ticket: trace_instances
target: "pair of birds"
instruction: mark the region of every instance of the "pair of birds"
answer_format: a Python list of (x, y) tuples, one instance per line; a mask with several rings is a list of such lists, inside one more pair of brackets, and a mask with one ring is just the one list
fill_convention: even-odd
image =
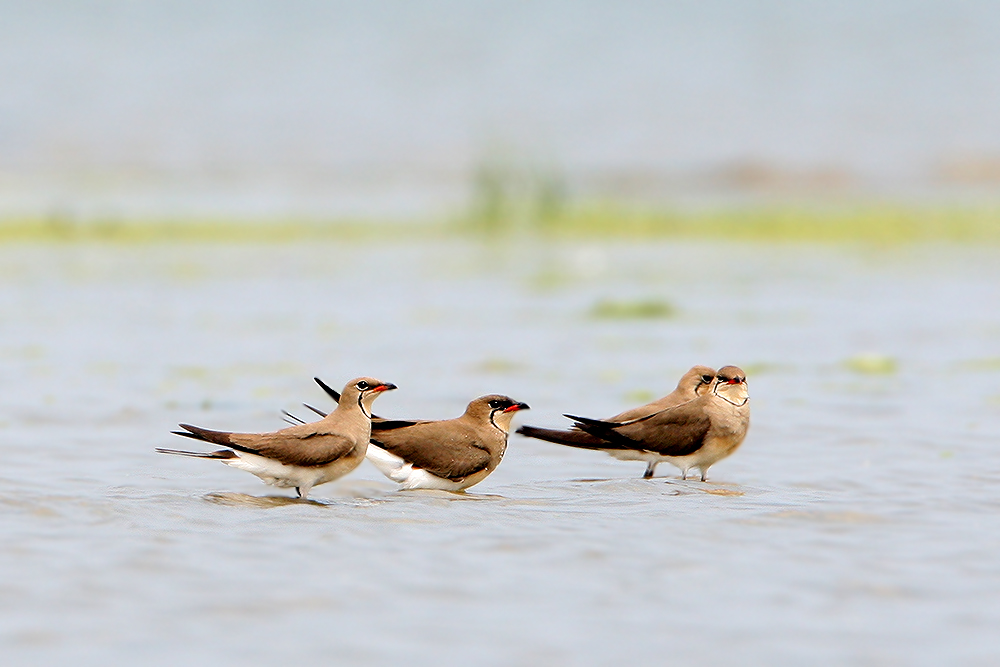
[[(338, 405), (330, 414), (306, 405), (323, 418), (310, 424), (285, 412), (294, 425), (276, 432), (257, 434), (214, 431), (186, 424), (173, 433), (230, 448), (208, 453), (157, 448), (158, 452), (214, 459), (256, 475), (266, 483), (281, 487), (295, 487), (299, 497), (306, 497), (312, 487), (342, 477), (368, 458), (382, 473), (406, 489), (463, 490), (481, 481), (496, 468), (504, 454), (513, 415), (529, 405), (495, 393), (474, 399), (460, 418), (438, 421), (385, 419), (372, 415), (372, 403), (383, 392), (397, 387), (369, 377), (349, 381), (340, 394), (317, 378), (317, 382)], [(603, 420), (567, 415), (575, 424), (569, 431), (523, 426), (517, 432), (523, 435), (573, 447), (603, 451), (619, 459), (647, 462), (644, 478), (651, 478), (658, 463), (667, 461), (680, 469), (684, 479), (691, 468), (699, 468), (703, 482), (710, 466), (735, 451), (744, 440), (749, 423), (749, 398), (744, 371), (731, 365), (717, 371), (705, 366), (695, 366), (682, 376), (675, 390), (665, 397)]]
[(463, 415), (455, 419), (441, 421), (384, 419), (373, 415), (372, 404), (383, 392), (396, 389), (396, 385), (368, 377), (352, 379), (339, 394), (316, 377), (317, 382), (338, 404), (330, 414), (311, 408), (323, 417), (318, 421), (307, 423), (286, 413), (296, 424), (271, 433), (236, 433), (210, 430), (187, 424), (179, 424), (183, 430), (172, 433), (229, 448), (207, 453), (157, 448), (158, 452), (219, 460), (228, 465), (254, 474), (268, 484), (285, 488), (294, 487), (300, 498), (305, 498), (313, 487), (342, 477), (356, 468), (366, 457), (388, 477), (406, 488), (423, 488), (459, 491), (479, 482), (495, 469), (504, 454), (511, 422), (515, 413), (530, 406), (497, 393), (480, 397), (471, 402)]

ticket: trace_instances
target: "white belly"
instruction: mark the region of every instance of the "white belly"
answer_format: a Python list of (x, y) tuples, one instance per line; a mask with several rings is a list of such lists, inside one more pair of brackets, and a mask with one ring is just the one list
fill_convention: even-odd
[(232, 467), (249, 472), (268, 484), (283, 488), (296, 488), (309, 489), (314, 486), (338, 479), (360, 465), (363, 458), (352, 453), (324, 466), (312, 466), (308, 467), (284, 464), (255, 454), (237, 451), (238, 458), (226, 459), (222, 461)]
[(696, 468), (705, 473), (711, 465), (728, 456), (739, 446), (738, 442), (734, 447), (717, 439), (709, 439), (703, 447), (689, 455), (679, 456), (668, 456), (646, 451), (634, 450), (602, 450), (617, 459), (628, 461), (641, 461), (649, 463), (668, 463), (676, 467), (685, 475), (689, 469)]
[(489, 471), (485, 470), (460, 480), (450, 480), (435, 475), (423, 469), (414, 466), (403, 459), (377, 446), (370, 444), (365, 457), (382, 473), (391, 480), (400, 484), (402, 489), (432, 489), (450, 491), (458, 491), (469, 487), (477, 483), (487, 476)]

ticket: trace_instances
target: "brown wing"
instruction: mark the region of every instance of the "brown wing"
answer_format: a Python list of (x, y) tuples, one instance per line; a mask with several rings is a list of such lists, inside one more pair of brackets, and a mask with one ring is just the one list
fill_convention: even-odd
[(326, 465), (339, 459), (354, 449), (355, 445), (354, 441), (346, 436), (334, 433), (325, 433), (317, 429), (317, 423), (294, 426), (271, 433), (257, 434), (213, 431), (185, 424), (180, 424), (192, 437), (217, 444), (226, 445), (236, 450), (259, 455), (272, 459), (284, 464), (309, 467)]
[(704, 401), (696, 400), (664, 410), (647, 418), (615, 427), (613, 431), (636, 442), (636, 448), (668, 456), (684, 456), (695, 452), (702, 446), (711, 426), (710, 418), (704, 410)]
[(498, 454), (503, 445), (501, 433), (485, 435), (475, 427), (455, 420), (417, 422), (389, 429), (374, 431), (372, 435), (372, 443), (416, 466), (444, 479), (461, 479), (487, 468), (493, 458), (485, 438), (495, 437)]
[(645, 405), (629, 409), (605, 420), (611, 422), (624, 422), (648, 416), (654, 413), (677, 405), (688, 400), (677, 396), (677, 391), (670, 394)]

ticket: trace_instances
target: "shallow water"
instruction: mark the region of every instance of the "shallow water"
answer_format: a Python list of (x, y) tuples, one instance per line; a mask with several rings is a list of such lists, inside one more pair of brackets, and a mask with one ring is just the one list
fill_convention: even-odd
[[(483, 242), (144, 246), (60, 245), (0, 247), (0, 356), (4, 368), (0, 484), (0, 648), (6, 664), (205, 664), (344, 663), (615, 664), (631, 661), (677, 663), (995, 664), (1000, 652), (1000, 489), (1000, 387), (1000, 267), (995, 250), (966, 247), (852, 248), (675, 243), (605, 244), (499, 239)], [(664, 464), (653, 481), (640, 480), (643, 466), (514, 436), (501, 468), (466, 495), (399, 491), (368, 464), (304, 502), (217, 463), (156, 455), (153, 447), (180, 445), (168, 431), (181, 421), (223, 429), (268, 430), (281, 427), (280, 408), (307, 415), (299, 401), (330, 407), (311, 375), (335, 384), (368, 373), (401, 386), (375, 403), (382, 415), (435, 418), (454, 416), (477, 394), (502, 391), (533, 406), (516, 423), (559, 426), (565, 411), (603, 417), (666, 392), (692, 363), (742, 365), (748, 373), (754, 415), (747, 442), (734, 456), (712, 467), (709, 482), (682, 481)], [(609, 300), (662, 300), (677, 312), (665, 319), (595, 319), (594, 305)]]

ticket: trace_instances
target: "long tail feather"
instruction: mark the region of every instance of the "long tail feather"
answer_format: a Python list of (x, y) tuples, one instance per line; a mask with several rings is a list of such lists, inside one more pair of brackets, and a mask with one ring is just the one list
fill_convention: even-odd
[(201, 441), (207, 441), (200, 436), (196, 434), (185, 431), (171, 431), (172, 434), (186, 437)]
[(578, 427), (585, 425), (600, 428), (612, 428), (616, 426), (620, 426), (621, 424), (617, 422), (612, 422), (567, 414), (562, 415), (574, 421)]
[(311, 405), (303, 403), (304, 407), (312, 411), (318, 415), (322, 417), (328, 416), (328, 413), (324, 412), (321, 410)]
[(236, 453), (230, 450), (221, 450), (214, 452), (195, 452), (162, 448), (157, 448), (154, 450), (160, 453), (178, 455), (200, 458), (221, 459), (229, 459), (238, 457)]
[(620, 448), (613, 443), (582, 430), (567, 430), (547, 429), (526, 425), (518, 428), (516, 432), (525, 436), (573, 447), (588, 449), (616, 449)]
[[(603, 440), (614, 443), (622, 448), (631, 448), (636, 443), (616, 429), (624, 424), (623, 423), (600, 420), (566, 414), (564, 416), (575, 421), (574, 428), (581, 430)], [(634, 421), (640, 421), (646, 418), (642, 418)]]
[(563, 415), (575, 420), (575, 428), (605, 442), (608, 449), (637, 449), (637, 443), (615, 429), (622, 424), (617, 423), (578, 417), (569, 415)]
[(300, 418), (290, 413), (285, 410), (282, 410), (283, 418), (286, 422), (292, 425), (299, 425), (307, 423)]
[(187, 424), (178, 424), (185, 431), (173, 431), (172, 433), (216, 444), (232, 446), (231, 434), (226, 432), (215, 431)]
[(322, 381), (319, 377), (314, 377), (314, 381), (336, 402), (339, 403), (341, 394), (335, 390)]

